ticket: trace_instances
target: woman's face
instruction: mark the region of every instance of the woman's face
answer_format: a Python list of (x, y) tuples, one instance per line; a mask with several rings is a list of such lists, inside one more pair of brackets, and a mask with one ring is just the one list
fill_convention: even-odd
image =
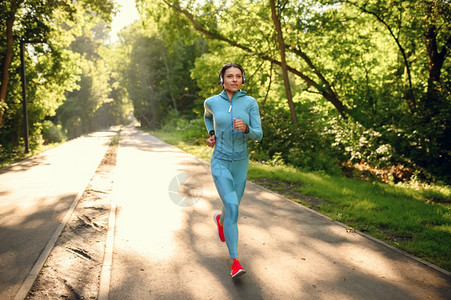
[(225, 72), (223, 79), (224, 79), (224, 83), (223, 85), (225, 90), (228, 91), (233, 92), (233, 93), (241, 89), (242, 83), (242, 74), (240, 69), (235, 67), (229, 67)]

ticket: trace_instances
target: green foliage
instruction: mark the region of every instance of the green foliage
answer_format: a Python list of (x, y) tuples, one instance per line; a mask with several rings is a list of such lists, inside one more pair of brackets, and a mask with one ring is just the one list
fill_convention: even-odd
[[(278, 106), (274, 103), (268, 101), (261, 110), (261, 116), (264, 135), (263, 140), (259, 143), (250, 143), (251, 158), (261, 161), (282, 161), (283, 163), (307, 170), (326, 170), (332, 173), (337, 173), (340, 171), (337, 161), (338, 159), (332, 146), (333, 142), (333, 137), (330, 131), (326, 130), (328, 125), (319, 113), (314, 110), (313, 104), (302, 104), (298, 103), (297, 108), (301, 117), (298, 129), (290, 122), (289, 113), (285, 106)], [(324, 130), (317, 130), (321, 128)]]
[(164, 132), (178, 132), (178, 137), (184, 141), (191, 144), (200, 145), (205, 144), (205, 141), (207, 134), (203, 118), (189, 119), (184, 118), (177, 112), (171, 111), (168, 116), (164, 125), (161, 129)]
[(111, 84), (118, 80), (118, 74), (112, 71), (117, 67), (119, 62), (121, 53), (116, 49), (109, 49), (104, 46), (107, 38), (105, 23), (101, 22), (94, 24), (87, 24), (81, 28), (83, 35), (75, 39), (71, 45), (71, 49), (80, 56), (77, 71), (80, 75), (78, 82), (78, 88), (67, 93), (67, 99), (64, 104), (59, 107), (55, 119), (62, 124), (68, 134), (68, 138), (73, 138), (85, 133), (119, 124), (124, 124), (131, 121), (129, 102), (119, 84)]
[[(338, 173), (342, 165), (365, 164), (373, 172), (401, 169), (405, 179), (450, 183), (449, 117), (451, 112), (449, 38), (451, 33), (450, 8), (446, 1), (368, 0), (334, 0), (276, 1), (276, 10), (282, 25), (290, 84), (299, 125), (292, 126), (280, 66), (280, 54), (268, 1), (206, 1), (139, 0), (136, 5), (144, 17), (121, 33), (121, 45), (105, 47), (107, 29), (98, 16), (108, 21), (112, 2), (85, 0), (77, 3), (52, 3), (48, 6), (30, 0), (17, 15), (20, 26), (15, 27), (15, 35), (49, 39), (49, 44), (28, 46), (26, 55), (31, 135), (38, 144), (42, 120), (50, 117), (56, 123), (62, 124), (70, 137), (101, 127), (131, 121), (132, 110), (143, 127), (156, 129), (178, 120), (173, 126), (181, 128), (195, 141), (198, 134), (194, 128), (201, 123), (204, 99), (220, 92), (221, 88), (217, 83), (219, 69), (225, 62), (234, 61), (244, 66), (249, 83), (242, 87), (259, 102), (265, 136), (261, 143), (251, 143), (251, 157), (273, 164), (285, 164), (308, 170), (324, 170), (333, 174)], [(1, 105), (5, 112), (0, 134), (0, 144), (19, 145), (22, 132), (19, 63), (16, 56), (11, 63), (11, 82), (6, 103)], [(10, 2), (0, 3), (2, 20), (6, 20)], [(5, 52), (5, 43), (0, 43), (0, 54)], [(1, 21), (0, 28), (4, 33), (6, 23)], [(393, 182), (400, 179), (391, 174)]]
[(19, 160), (25, 156), (24, 149), (24, 147), (12, 147), (6, 143), (4, 147), (4, 145), (0, 144), (0, 168), (3, 167), (7, 166), (16, 161)]
[[(25, 51), (25, 72), (27, 81), (28, 117), (31, 150), (38, 147), (43, 143), (41, 125), (44, 119), (54, 116), (57, 110), (65, 100), (65, 93), (75, 88), (79, 73), (79, 57), (67, 48), (77, 35), (81, 33), (81, 29), (84, 25), (99, 22), (98, 18), (93, 17), (94, 14), (101, 15), (108, 21), (112, 8), (113, 1), (100, 1), (86, 0), (79, 2), (55, 1), (2, 1), (0, 12), (0, 54), (1, 70), (9, 73), (9, 81), (2, 75), (1, 87), (7, 87), (7, 93), (5, 99), (1, 98), (0, 105), (3, 119), (0, 123), (0, 144), (4, 145), (2, 149), (14, 149), (22, 146), (23, 126), (20, 68), (19, 43), (20, 39), (37, 40), (45, 40), (45, 43), (31, 44), (26, 44)], [(7, 37), (6, 31), (12, 29), (13, 49), (8, 49), (6, 45)], [(6, 58), (10, 50), (14, 52), (10, 63), (7, 62)], [(13, 24), (6, 22), (11, 16), (15, 18)], [(15, 12), (14, 5), (20, 4)]]
[[(200, 95), (205, 98), (219, 92), (214, 83), (220, 66), (227, 61), (235, 61), (244, 65), (251, 84), (243, 87), (260, 102), (265, 129), (263, 144), (255, 146), (253, 156), (261, 160), (270, 160), (277, 152), (283, 162), (314, 170), (323, 168), (333, 172), (343, 163), (363, 163), (383, 169), (399, 166), (409, 169), (410, 174), (427, 181), (442, 180), (449, 183), (450, 150), (448, 140), (451, 97), (449, 86), (449, 61), (445, 47), (449, 47), (449, 7), (441, 1), (340, 1), (296, 1), (276, 3), (286, 45), (288, 65), (293, 71), (290, 79), (298, 117), (302, 121), (298, 128), (289, 124), (279, 67), (273, 63), (278, 61), (278, 48), (267, 1), (231, 1), (215, 5), (213, 1), (201, 5), (195, 1), (184, 2), (172, 1), (158, 1), (158, 16), (171, 15), (157, 20), (178, 33), (187, 31), (187, 21), (191, 21), (194, 28), (208, 37), (208, 51), (197, 59), (192, 74), (201, 90)], [(344, 104), (348, 120), (337, 120), (337, 111), (342, 114), (335, 102)], [(177, 22), (184, 30), (178, 31), (168, 20), (175, 22), (174, 13), (181, 17)]]
[[(331, 175), (321, 171), (307, 171), (284, 164), (281, 160), (281, 153), (274, 153), (273, 159), (264, 163), (251, 161), (249, 166), (248, 179), (283, 194), (287, 192), (290, 199), (312, 207), (316, 210), (338, 221), (375, 237), (448, 270), (451, 269), (450, 259), (451, 247), (451, 209), (450, 204), (451, 189), (447, 186), (436, 186), (416, 184), (383, 184), (349, 179), (339, 174)], [(197, 135), (194, 130), (188, 130), (192, 134), (187, 134), (182, 129), (190, 127), (189, 122), (171, 118), (171, 122), (166, 125), (163, 130), (152, 132), (156, 136), (186, 151), (208, 161), (212, 153), (212, 148), (207, 147), (204, 142), (197, 146), (191, 143)], [(314, 197), (313, 203), (305, 200), (307, 194), (310, 201)]]
[(213, 152), (213, 148), (208, 147), (205, 142), (208, 136), (203, 118), (198, 118), (189, 120), (185, 118), (181, 117), (180, 113), (173, 111), (171, 111), (164, 125), (159, 129), (155, 131), (151, 131), (152, 134), (169, 143), (175, 145), (179, 148), (205, 160), (209, 160)]
[(42, 135), (45, 144), (54, 143), (58, 143), (62, 142), (66, 140), (66, 137), (61, 125), (60, 124), (56, 125), (51, 121), (49, 120), (45, 120), (42, 124)]
[(201, 112), (197, 106), (199, 97), (197, 84), (190, 78), (190, 71), (193, 67), (195, 58), (203, 51), (203, 43), (201, 39), (186, 43), (182, 40), (172, 43), (168, 43), (151, 29), (153, 25), (149, 23), (144, 29), (140, 24), (136, 24), (129, 29), (129, 35), (124, 39), (128, 49), (129, 61), (126, 67), (120, 71), (123, 77), (121, 84), (127, 89), (129, 98), (133, 104), (134, 114), (143, 127), (154, 129), (163, 126), (165, 117), (173, 111), (189, 118), (198, 118)]
[[(314, 208), (332, 218), (378, 238), (449, 270), (451, 267), (450, 263), (451, 243), (451, 216), (449, 202), (450, 189), (441, 187), (430, 187), (421, 188), (405, 187), (352, 180), (342, 176), (330, 175), (319, 173), (303, 172), (293, 168), (284, 166), (268, 166), (252, 163), (249, 169), (248, 177), (252, 180), (263, 178), (268, 181), (295, 183), (301, 185), (298, 191), (303, 195), (309, 195), (317, 197), (320, 201)], [(431, 197), (436, 198), (436, 202), (431, 201)], [(302, 202), (302, 196), (298, 201)]]
[(335, 123), (332, 131), (335, 133), (335, 141), (334, 146), (341, 149), (341, 151), (348, 160), (352, 163), (366, 162), (376, 167), (383, 168), (389, 166), (394, 162), (390, 160), (395, 154), (392, 146), (388, 143), (385, 144), (381, 133), (372, 128), (366, 129), (360, 124), (350, 121), (342, 122), (344, 121)]

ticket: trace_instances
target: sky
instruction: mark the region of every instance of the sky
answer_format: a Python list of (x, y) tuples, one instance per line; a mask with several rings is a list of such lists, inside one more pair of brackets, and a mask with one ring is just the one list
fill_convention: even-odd
[(121, 29), (128, 25), (132, 23), (139, 18), (139, 16), (135, 6), (135, 0), (115, 0), (114, 2), (119, 5), (120, 5), (118, 14), (114, 17), (111, 26), (112, 30), (110, 34), (110, 38), (112, 43), (116, 43), (118, 40), (117, 35)]

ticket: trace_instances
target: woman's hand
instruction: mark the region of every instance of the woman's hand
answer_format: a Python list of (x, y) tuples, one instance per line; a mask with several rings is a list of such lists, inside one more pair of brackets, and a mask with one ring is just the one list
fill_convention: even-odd
[(212, 147), (212, 149), (215, 145), (215, 135), (211, 135), (210, 138), (209, 137), (206, 141), (207, 146)]
[(244, 133), (245, 132), (247, 127), (243, 120), (241, 119), (239, 119), (233, 118), (234, 123), (233, 128), (233, 129), (237, 129)]

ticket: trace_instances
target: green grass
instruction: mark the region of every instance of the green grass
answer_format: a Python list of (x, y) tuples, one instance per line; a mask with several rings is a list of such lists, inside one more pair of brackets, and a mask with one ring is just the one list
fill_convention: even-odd
[[(39, 145), (35, 148), (31, 149), (29, 153), (24, 153), (24, 149), (17, 149), (13, 152), (6, 152), (4, 153), (0, 151), (0, 168), (6, 167), (10, 165), (20, 161), (41, 153), (61, 145), (68, 141), (61, 141), (63, 142), (44, 144), (46, 145)], [(112, 136), (111, 141), (111, 145), (115, 147), (119, 146), (120, 130), (116, 135)], [(2, 150), (1, 145), (0, 146), (0, 150)]]
[[(305, 172), (289, 166), (263, 164), (251, 161), (248, 174), (248, 179), (284, 195), (293, 200), (310, 207), (331, 218), (388, 243), (420, 258), (435, 264), (447, 270), (451, 270), (451, 187), (434, 187), (418, 185), (396, 185), (350, 179), (339, 175), (332, 176), (321, 172)], [(172, 132), (152, 132), (152, 134), (169, 143), (174, 145), (191, 154), (208, 161), (212, 153), (212, 149), (204, 145), (198, 145), (182, 140), (179, 130)]]
[(151, 134), (166, 142), (175, 146), (191, 154), (195, 155), (195, 156), (204, 160), (209, 161), (211, 156), (213, 152), (213, 148), (206, 146), (205, 144), (201, 145), (197, 145), (191, 142), (184, 141), (181, 137), (181, 133), (178, 131), (164, 132), (166, 131), (154, 131), (156, 132), (151, 132)]
[(115, 135), (111, 137), (110, 141), (110, 145), (113, 147), (117, 147), (119, 146), (120, 136), (121, 130), (119, 130)]
[(58, 146), (64, 143), (65, 142), (61, 142), (59, 143), (52, 143), (44, 145), (40, 145), (37, 147), (33, 149), (31, 149), (29, 153), (24, 153), (24, 152), (23, 148), (18, 151), (6, 153), (0, 152), (0, 168), (6, 167), (10, 165), (38, 154)]

